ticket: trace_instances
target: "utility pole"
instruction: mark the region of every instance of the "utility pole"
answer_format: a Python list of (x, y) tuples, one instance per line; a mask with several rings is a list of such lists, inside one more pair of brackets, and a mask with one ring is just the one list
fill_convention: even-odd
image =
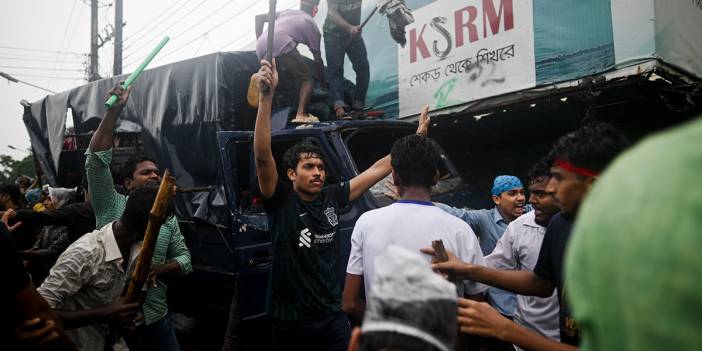
[(91, 49), (90, 56), (89, 81), (94, 81), (100, 79), (98, 71), (98, 0), (91, 0), (91, 18), (90, 39), (90, 43)]
[(117, 76), (122, 74), (122, 66), (123, 32), (123, 0), (115, 0), (115, 8), (114, 41), (114, 46), (113, 75)]

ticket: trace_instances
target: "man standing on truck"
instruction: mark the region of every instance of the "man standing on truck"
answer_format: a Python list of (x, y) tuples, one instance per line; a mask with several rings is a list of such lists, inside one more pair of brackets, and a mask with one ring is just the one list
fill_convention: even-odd
[[(177, 218), (173, 216), (161, 226), (152, 259), (152, 265), (149, 277), (150, 282), (142, 309), (145, 323), (137, 328), (137, 335), (133, 340), (129, 340), (131, 350), (179, 350), (174, 328), (168, 319), (167, 286), (160, 278), (185, 275), (192, 271), (190, 254), (179, 228)], [(96, 228), (100, 229), (107, 224), (118, 219), (124, 211), (128, 198), (116, 191), (110, 168), (112, 157), (113, 133), (117, 118), (128, 101), (131, 89), (125, 90), (118, 85), (109, 93), (119, 98), (118, 102), (105, 112), (103, 119), (91, 139), (86, 155), (86, 173), (89, 191), (96, 218)], [(132, 156), (125, 162), (120, 172), (120, 179), (125, 189), (130, 191), (148, 184), (160, 183), (161, 179), (158, 168), (153, 160), (143, 155)]]
[[(313, 18), (317, 14), (319, 0), (300, 0), (300, 10), (287, 10), (276, 13), (272, 52), (272, 57), (274, 57), (284, 73), (293, 81), (299, 85), (299, 99), (295, 122), (319, 122), (306, 112), (306, 107), (310, 100), (313, 89), (315, 76), (310, 70), (297, 48), (300, 43), (306, 45), (313, 54), (317, 78), (322, 86), (326, 86), (324, 68), (324, 63), (322, 59), (320, 46), (321, 34)], [(266, 56), (267, 46), (267, 35), (262, 35), (264, 22), (268, 21), (268, 14), (256, 15), (256, 35), (258, 39), (256, 49), (259, 60)]]
[(345, 102), (343, 85), (344, 75), (344, 59), (347, 54), (356, 75), (355, 90), (351, 110), (358, 114), (362, 114), (365, 107), (365, 100), (369, 84), (370, 76), (366, 47), (362, 35), (361, 20), (362, 0), (327, 0), (328, 12), (323, 28), (327, 63), (330, 74), (330, 92), (333, 100), (336, 117), (340, 119), (349, 118), (348, 107)]
[[(267, 312), (272, 320), (272, 344), (274, 350), (347, 350), (351, 330), (347, 318), (341, 310), (341, 290), (337, 283), (337, 257), (339, 252), (338, 225), (337, 211), (359, 197), (374, 184), (389, 174), (391, 169), (389, 155), (378, 161), (369, 168), (349, 181), (325, 186), (326, 170), (325, 155), (315, 141), (309, 139), (298, 143), (286, 151), (284, 158), (285, 174), (290, 182), (280, 180), (276, 161), (273, 156), (271, 145), (271, 112), (273, 96), (278, 83), (278, 75), (275, 65), (264, 60), (256, 77), (259, 88), (265, 84), (271, 89), (266, 93), (260, 88), (259, 95), (259, 105), (254, 134), (254, 154), (259, 187), (264, 200), (264, 206), (270, 217), (273, 252), (273, 263), (267, 297)], [(426, 136), (429, 120), (425, 118), (420, 121), (417, 133)]]

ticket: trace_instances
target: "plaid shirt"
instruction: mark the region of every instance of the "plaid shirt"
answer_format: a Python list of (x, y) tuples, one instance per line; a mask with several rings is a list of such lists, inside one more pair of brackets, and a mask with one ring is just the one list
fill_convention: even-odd
[[(126, 207), (127, 197), (118, 193), (115, 189), (109, 166), (112, 158), (112, 150), (93, 152), (89, 148), (86, 152), (86, 171), (89, 191), (96, 218), (96, 224), (98, 229), (119, 218)], [(174, 260), (178, 262), (183, 275), (190, 273), (192, 269), (190, 254), (179, 228), (176, 218), (172, 217), (161, 226), (152, 259), (152, 264), (163, 264), (167, 261)], [(156, 288), (149, 286), (143, 307), (144, 320), (147, 325), (162, 319), (167, 313), (167, 285), (159, 280)]]

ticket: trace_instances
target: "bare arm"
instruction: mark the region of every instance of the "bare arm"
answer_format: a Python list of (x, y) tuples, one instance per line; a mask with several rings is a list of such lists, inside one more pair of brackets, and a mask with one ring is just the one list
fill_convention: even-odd
[(137, 314), (140, 307), (140, 303), (124, 303), (123, 297), (118, 297), (114, 302), (108, 305), (88, 310), (55, 310), (66, 328), (67, 329), (73, 329), (89, 325), (107, 323), (118, 326), (131, 326), (137, 319)]
[[(272, 102), (274, 94), (278, 81), (278, 77), (274, 59), (273, 65), (262, 59), (260, 71), (255, 75), (259, 88), (259, 104), (255, 126), (253, 143), (254, 145), (254, 156), (260, 191), (264, 198), (269, 198), (273, 196), (278, 178), (277, 170), (271, 147), (271, 118)], [(269, 85), (270, 89), (266, 95), (261, 88), (263, 84)]]
[(94, 152), (102, 151), (110, 149), (113, 143), (113, 133), (117, 119), (128, 100), (131, 89), (123, 90), (119, 84), (110, 91), (110, 95), (116, 95), (119, 99), (112, 107), (106, 111), (102, 120), (98, 128), (93, 135), (89, 145), (89, 149)]
[[(349, 198), (351, 202), (359, 197), (372, 186), (381, 180), (389, 174), (391, 170), (391, 159), (389, 154), (375, 163), (369, 168), (354, 178), (350, 182), (350, 194)], [(421, 112), (418, 127), (416, 133), (425, 136), (427, 135), (430, 119), (428, 115), (428, 106), (425, 106)]]
[(365, 302), (361, 300), (360, 293), (363, 287), (363, 276), (347, 273), (344, 287), (342, 305), (342, 310), (352, 318), (350, 318), (353, 325), (360, 325), (365, 311)]
[(18, 307), (21, 317), (26, 320), (17, 328), (16, 333), (19, 342), (33, 349), (40, 345), (40, 350), (76, 350), (76, 347), (65, 334), (60, 319), (47, 303), (37, 292), (31, 283), (14, 295), (14, 304)]
[(578, 350), (576, 347), (554, 341), (520, 326), (504, 317), (486, 303), (472, 301), (467, 299), (459, 299), (458, 323), (461, 331), (468, 334), (489, 337), (495, 337), (508, 343), (514, 344), (524, 349), (532, 350), (553, 351), (574, 351)]
[(268, 14), (260, 14), (255, 17), (255, 28), (256, 38), (258, 38), (262, 35), (263, 31), (263, 28), (264, 24), (268, 22)]
[[(454, 276), (459, 279), (463, 279), (475, 281), (522, 295), (531, 296), (548, 297), (552, 295), (555, 288), (554, 282), (542, 278), (530, 271), (505, 271), (463, 262), (459, 259), (451, 252), (447, 251), (449, 256), (449, 260), (445, 262), (439, 262), (432, 265), (433, 269), (444, 274)], [(422, 252), (433, 256), (435, 251), (431, 248), (423, 248)]]

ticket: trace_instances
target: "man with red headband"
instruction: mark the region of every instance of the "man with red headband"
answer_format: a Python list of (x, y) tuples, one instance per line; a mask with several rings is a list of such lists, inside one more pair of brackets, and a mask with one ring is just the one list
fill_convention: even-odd
[(521, 295), (547, 297), (556, 289), (559, 298), (561, 343), (549, 339), (516, 324), (505, 318), (487, 304), (463, 299), (459, 302), (459, 323), (462, 331), (485, 336), (495, 337), (525, 349), (544, 350), (575, 350), (580, 341), (577, 323), (573, 320), (567, 307), (562, 271), (565, 251), (576, 214), (583, 199), (594, 183), (598, 176), (615, 157), (629, 145), (626, 138), (608, 124), (598, 123), (585, 126), (560, 138), (554, 146), (549, 156), (553, 160), (550, 179), (545, 191), (554, 196), (561, 211), (552, 218), (547, 228), (534, 271), (504, 271), (465, 263), (458, 260), (451, 254), (448, 262), (434, 264), (434, 268), (440, 272), (453, 274), (458, 278), (473, 280), (514, 292)]

